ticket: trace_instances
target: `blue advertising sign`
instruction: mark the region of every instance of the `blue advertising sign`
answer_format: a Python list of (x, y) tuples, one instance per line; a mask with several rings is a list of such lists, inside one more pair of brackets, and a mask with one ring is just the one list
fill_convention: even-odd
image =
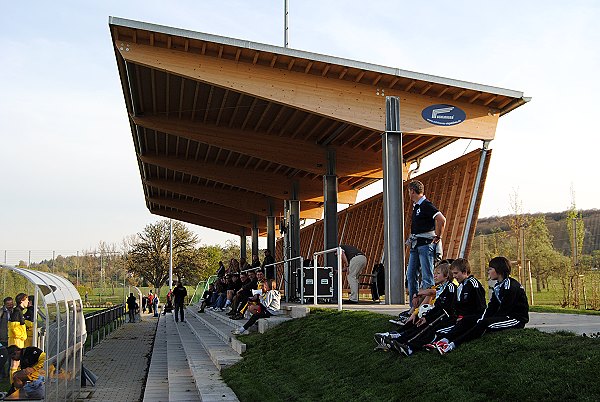
[(426, 107), (422, 112), (422, 118), (426, 121), (432, 124), (442, 126), (450, 126), (459, 124), (466, 120), (466, 113), (458, 107), (446, 104), (437, 104)]

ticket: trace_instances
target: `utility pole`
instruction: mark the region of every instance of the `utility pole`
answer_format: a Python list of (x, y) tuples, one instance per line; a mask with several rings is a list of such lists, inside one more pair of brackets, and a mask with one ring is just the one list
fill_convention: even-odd
[(288, 26), (289, 6), (289, 0), (284, 0), (284, 47), (288, 49)]
[(172, 219), (169, 219), (170, 224), (170, 228), (169, 249), (169, 291), (173, 288), (172, 284), (173, 280), (173, 230)]

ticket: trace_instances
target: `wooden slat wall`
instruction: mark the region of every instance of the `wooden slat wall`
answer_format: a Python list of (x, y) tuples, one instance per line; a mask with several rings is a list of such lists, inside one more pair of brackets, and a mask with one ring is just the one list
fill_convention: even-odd
[[(425, 194), (447, 218), (446, 230), (442, 239), (445, 257), (456, 258), (459, 252), (464, 231), (470, 202), (474, 188), (481, 153), (480, 149), (474, 151), (414, 178), (424, 182)], [(380, 193), (338, 213), (338, 234), (341, 244), (353, 244), (364, 252), (368, 260), (364, 273), (370, 273), (374, 264), (381, 261), (383, 250), (383, 195)], [(323, 221), (321, 220), (300, 230), (301, 253), (303, 257), (310, 258), (315, 251), (324, 250)], [(470, 249), (490, 159), (492, 151), (488, 151), (474, 212), (473, 223), (470, 228), (466, 254), (467, 258)], [(406, 195), (404, 196), (405, 238), (410, 234), (412, 204)], [(276, 245), (275, 257), (277, 261), (282, 260), (283, 250), (283, 241), (281, 238)], [(345, 290), (349, 287), (344, 273), (343, 286)], [(406, 193), (407, 182), (403, 185)], [(280, 265), (279, 270), (284, 270)]]

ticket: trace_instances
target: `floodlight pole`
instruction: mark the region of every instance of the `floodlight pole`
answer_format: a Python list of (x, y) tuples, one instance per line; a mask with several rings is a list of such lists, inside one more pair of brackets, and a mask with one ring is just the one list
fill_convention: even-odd
[(287, 48), (288, 46), (288, 26), (289, 6), (289, 0), (284, 0), (284, 47)]

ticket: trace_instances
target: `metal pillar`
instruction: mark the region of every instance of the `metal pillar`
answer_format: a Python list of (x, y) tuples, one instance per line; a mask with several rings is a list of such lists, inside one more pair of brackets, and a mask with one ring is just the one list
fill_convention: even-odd
[(172, 219), (169, 219), (170, 228), (169, 245), (169, 290), (173, 289), (173, 230)]
[(251, 243), (252, 251), (252, 255), (259, 255), (259, 248), (258, 239), (259, 235), (258, 224), (258, 219), (255, 215), (253, 219), (252, 236), (252, 245)]
[(240, 260), (242, 259), (246, 259), (247, 254), (246, 251), (246, 228), (242, 227), (240, 230)]
[(267, 216), (267, 246), (266, 248), (270, 251), (272, 256), (275, 256), (275, 217), (273, 216)]
[(485, 161), (487, 157), (488, 149), (490, 141), (484, 141), (480, 156), (480, 159), (476, 176), (473, 193), (471, 198), (464, 231), (459, 252), (459, 257), (464, 258), (466, 251), (470, 230), (472, 225), (476, 202), (478, 196), (482, 178), (483, 174), (483, 170), (485, 165)]
[(404, 255), (404, 210), (402, 176), (402, 134), (400, 130), (400, 120), (399, 97), (387, 96), (386, 101), (386, 130), (382, 137), (382, 157), (384, 176), (383, 190), (384, 212), (384, 262), (386, 279), (386, 304), (405, 304)]
[[(338, 180), (336, 173), (336, 155), (334, 150), (328, 150), (327, 155), (327, 173), (324, 178), (324, 251), (338, 246), (338, 227), (337, 204)], [(334, 268), (334, 270), (338, 269), (336, 256), (332, 253), (325, 254), (325, 266)], [(337, 275), (333, 275), (333, 301), (337, 303), (338, 288), (342, 286), (337, 282)]]
[[(289, 230), (290, 238), (290, 257), (295, 258), (300, 256), (300, 202), (298, 199), (298, 195), (297, 188), (293, 188), (292, 195), (293, 200), (289, 200), (290, 212)], [(288, 276), (290, 285), (290, 295), (295, 295), (297, 291), (296, 286), (296, 278), (298, 270), (301, 268), (300, 260), (295, 260), (291, 262), (289, 267), (290, 271)]]

